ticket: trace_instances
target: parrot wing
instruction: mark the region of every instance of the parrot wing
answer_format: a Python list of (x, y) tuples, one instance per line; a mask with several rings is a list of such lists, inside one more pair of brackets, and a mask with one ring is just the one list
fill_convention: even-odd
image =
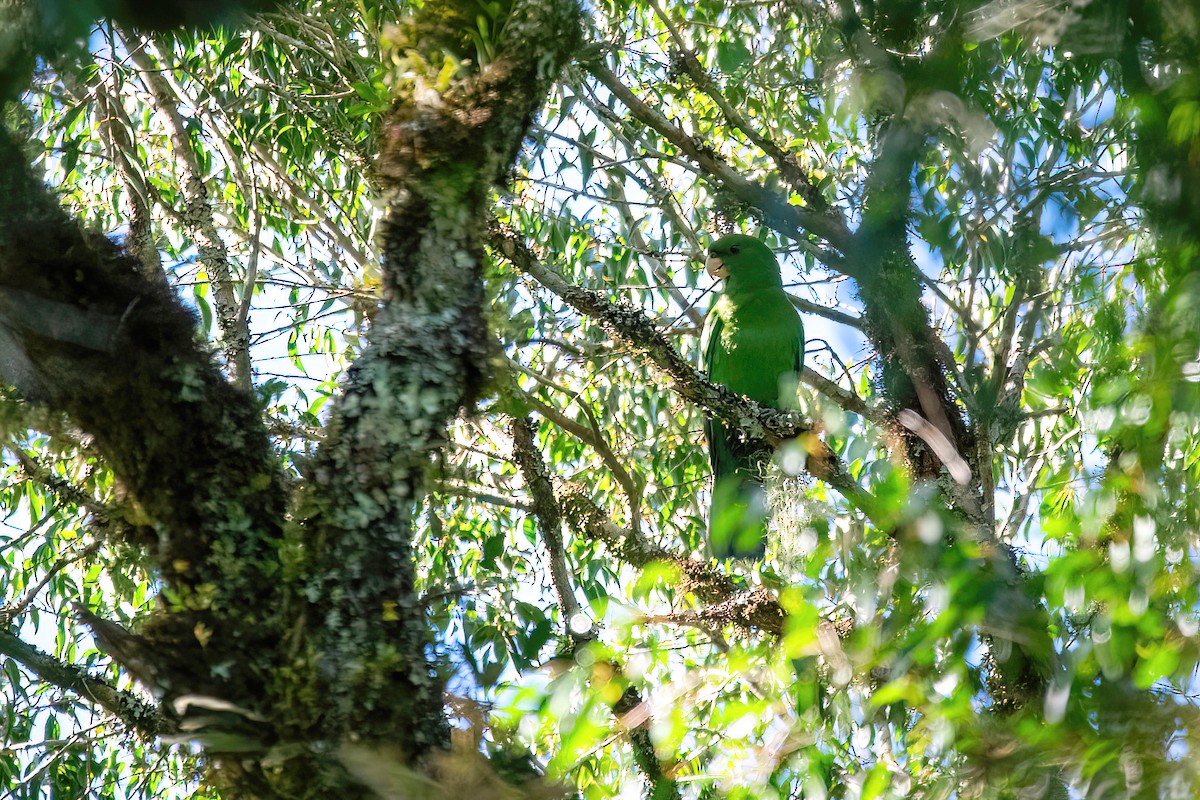
[[(707, 316), (701, 338), (701, 365), (711, 381), (721, 382), (719, 376), (724, 366), (725, 353), (719, 345), (724, 326), (723, 320), (714, 307)], [(704, 432), (708, 446), (711, 468), (715, 478), (723, 477), (733, 472), (736, 465), (734, 456), (729, 446), (728, 433), (724, 424), (706, 415), (704, 419)]]

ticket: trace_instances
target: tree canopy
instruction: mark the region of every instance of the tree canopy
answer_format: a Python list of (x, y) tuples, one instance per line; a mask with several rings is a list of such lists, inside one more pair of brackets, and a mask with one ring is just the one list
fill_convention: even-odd
[[(1, 778), (13, 797), (940, 798), (1197, 797), (1198, 662), (1200, 655), (1200, 11), (1191, 1), (827, 0), (669, 4), (653, 0), (341, 0), (16, 2), (0, 7), (0, 505)], [(772, 247), (809, 335), (798, 413), (763, 408), (711, 382), (696, 366), (700, 327), (714, 289), (701, 268), (709, 242), (737, 230)], [(771, 531), (765, 559), (712, 560), (703, 546), (710, 484), (701, 428), (707, 414), (774, 448)]]

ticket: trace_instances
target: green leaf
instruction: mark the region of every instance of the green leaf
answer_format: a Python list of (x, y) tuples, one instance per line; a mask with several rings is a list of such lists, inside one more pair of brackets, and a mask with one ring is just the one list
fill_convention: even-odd
[(716, 47), (718, 68), (726, 75), (731, 75), (739, 70), (754, 58), (751, 52), (742, 40), (723, 40), (718, 42)]

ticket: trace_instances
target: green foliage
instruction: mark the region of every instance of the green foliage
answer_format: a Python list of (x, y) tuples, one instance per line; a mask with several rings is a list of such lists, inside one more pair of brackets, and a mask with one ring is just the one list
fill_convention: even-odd
[[(507, 431), (508, 412), (541, 420), (539, 447), (560, 492), (572, 486), (613, 522), (676, 554), (701, 559), (708, 477), (699, 410), (679, 399), (645, 359), (495, 253), (485, 266), (495, 390), (454, 424), (422, 507), (414, 557), (454, 716), (506, 770), (542, 772), (590, 799), (650, 795), (628, 730), (644, 723), (613, 708), (633, 688), (644, 702), (652, 751), (683, 797), (1095, 797), (1196, 797), (1200, 486), (1200, 240), (1195, 213), (1200, 124), (1193, 29), (1084, 40), (1076, 23), (988, 17), (992, 4), (890, 0), (825, 13), (814, 4), (604, 2), (593, 8), (596, 49), (561, 78), (493, 212), (568, 280), (640, 309), (693, 361), (709, 286), (698, 261), (717, 233), (757, 229), (780, 255), (788, 288), (803, 305), (810, 338), (806, 363), (830, 384), (802, 387), (801, 408), (874, 502), (868, 510), (804, 473), (799, 450), (782, 450), (774, 536), (765, 564), (727, 563), (733, 590), (767, 590), (788, 616), (777, 638), (706, 610), (675, 562), (638, 565), (569, 524), (562, 555), (578, 610), (567, 619)], [(305, 478), (343, 372), (366, 343), (380, 298), (371, 190), (378, 118), (398, 101), (396, 75), (418, 70), (434, 92), (492, 62), (503, 37), (517, 35), (506, 3), (449, 2), (437, 30), (411, 27), (400, 3), (340, 0), (299, 4), (241, 26), (152, 36), (100, 24), (80, 62), (64, 58), (40, 74), (15, 117), (41, 144), (40, 161), (64, 205), (98, 231), (124, 237), (139, 196), (148, 206), (165, 276), (217, 351), (218, 290), (179, 214), (185, 199), (166, 111), (128, 56), (143, 48), (167, 76), (249, 315), (256, 392), (274, 442), (298, 483)], [(132, 689), (133, 683), (69, 616), (72, 601), (135, 627), (160, 588), (143, 551), (156, 542), (139, 507), (67, 421), (1, 396), (0, 578), (8, 627), (58, 658)], [(908, 463), (865, 305), (837, 243), (785, 225), (686, 153), (691, 140), (788, 209), (828, 210), (858, 226), (883, 133), (897, 119), (924, 132), (903, 197), (905, 231), (933, 332), (949, 353), (944, 377), (979, 446), (969, 488), (987, 509), (982, 527), (953, 503), (953, 479), (923, 480)], [(15, 796), (204, 797), (197, 754), (135, 739), (117, 720), (4, 658), (0, 780)], [(637, 97), (685, 134), (677, 139), (633, 116), (587, 68), (602, 56)], [(1052, 653), (1031, 645), (1015, 597), (1028, 598)], [(1026, 677), (1053, 662), (1034, 684), (1006, 681), (1023, 658)], [(1115, 6), (1094, 2), (1094, 34)]]

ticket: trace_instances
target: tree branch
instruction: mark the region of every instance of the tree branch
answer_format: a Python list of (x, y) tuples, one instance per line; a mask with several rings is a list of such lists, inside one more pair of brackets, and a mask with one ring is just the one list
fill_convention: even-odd
[(884, 424), (884, 416), (881, 410), (869, 405), (855, 393), (846, 389), (806, 366), (802, 370), (801, 381), (828, 397), (844, 410), (849, 411), (877, 424)]
[(575, 616), (580, 613), (580, 607), (574, 595), (570, 575), (567, 568), (562, 535), (562, 519), (547, 469), (536, 444), (537, 424), (527, 416), (523, 418), (511, 418), (509, 427), (513, 445), (513, 455), (521, 471), (526, 487), (532, 498), (533, 511), (551, 566), (551, 578), (558, 598), (565, 634), (572, 635)]
[(71, 691), (115, 716), (130, 729), (146, 737), (155, 737), (176, 732), (178, 723), (164, 715), (162, 711), (135, 694), (118, 689), (107, 680), (93, 676), (80, 667), (64, 663), (28, 644), (6, 630), (0, 630), (0, 653), (12, 659), (48, 683)]
[[(132, 126), (121, 101), (118, 71), (110, 70), (107, 76), (98, 79), (91, 92), (94, 97), (94, 111), (105, 147), (127, 191), (127, 200), (130, 210), (128, 239), (130, 252), (136, 256), (148, 278), (164, 280), (159, 253), (154, 235), (153, 200), (155, 193), (138, 164), (137, 150), (132, 135)], [(71, 70), (59, 70), (65, 88), (79, 102), (92, 102), (85, 88), (77, 85)]]
[[(562, 412), (523, 390), (514, 381), (510, 389), (518, 394), (520, 402), (526, 403), (544, 417), (555, 425), (593, 448), (602, 461), (610, 470), (627, 499), (631, 525), (636, 529), (640, 527), (641, 511), (640, 507), (645, 483), (644, 479), (630, 471), (615, 454), (596, 426), (591, 427), (585, 426), (569, 418)], [(582, 402), (577, 401), (593, 423), (594, 419)]]
[(209, 276), (213, 287), (218, 326), (229, 369), (236, 385), (249, 390), (251, 383), (248, 327), (244, 324), (239, 325), (239, 301), (236, 294), (229, 256), (216, 226), (208, 199), (208, 190), (185, 122), (179, 109), (179, 101), (170, 84), (162, 75), (163, 68), (153, 62), (147, 52), (156, 52), (148, 39), (128, 47), (128, 58), (139, 70), (167, 123), (182, 179), (180, 183), (184, 205), (174, 213), (196, 243), (200, 262)]
[(833, 213), (817, 188), (792, 154), (786, 151), (770, 138), (759, 132), (751, 122), (732, 106), (710, 75), (703, 67), (695, 53), (687, 44), (678, 30), (656, 0), (649, 0), (649, 4), (670, 35), (680, 52), (680, 60), (686, 72), (700, 90), (711, 99), (732, 127), (740, 132), (772, 160), (784, 181), (803, 198), (807, 207), (822, 214), (832, 217)]
[(865, 331), (865, 323), (861, 318), (818, 303), (789, 294), (789, 299), (792, 304), (802, 311), (822, 317), (860, 331)]
[(95, 553), (100, 547), (101, 541), (93, 541), (77, 552), (71, 553), (61, 557), (48, 567), (44, 575), (25, 591), (20, 599), (10, 605), (0, 606), (0, 627), (6, 626), (19, 617), (35, 602), (38, 595), (53, 578), (63, 569), (70, 564), (88, 557)]
[[(687, 135), (682, 129), (645, 103), (617, 77), (599, 55), (586, 62), (587, 69), (641, 122), (657, 132), (744, 202), (762, 211), (768, 224), (792, 237), (796, 237), (798, 232), (808, 232), (826, 241), (842, 253), (849, 242), (850, 233), (843, 220), (830, 214), (791, 205), (785, 196), (777, 194), (747, 179), (731, 166), (714, 150), (695, 137)], [(823, 258), (831, 267), (841, 260), (829, 252)]]
[[(565, 633), (574, 641), (576, 649), (593, 641), (595, 634), (576, 632), (574, 620), (581, 610), (574, 596), (563, 549), (561, 508), (555, 495), (551, 478), (536, 443), (537, 425), (528, 416), (521, 418), (512, 418), (510, 424), (514, 455), (533, 500), (534, 514), (551, 562), (551, 574), (562, 612)], [(651, 786), (650, 797), (656, 800), (675, 800), (680, 796), (675, 780), (664, 772), (650, 734), (650, 720), (648, 708), (635, 687), (630, 683), (611, 707), (619, 723), (626, 727), (636, 762)], [(619, 664), (608, 662), (615, 673), (612, 678), (625, 678)]]
[[(63, 412), (94, 437), (95, 447), (129, 494), (139, 524), (157, 528), (155, 559), (176, 606), (154, 612), (144, 631), (168, 653), (163, 669), (180, 689), (211, 695), (232, 691), (239, 706), (263, 702), (263, 686), (255, 680), (270, 669), (272, 649), (259, 646), (278, 584), (272, 579), (285, 499), (279, 467), (250, 396), (231, 387), (195, 342), (193, 317), (178, 304), (163, 281), (146, 279), (136, 264), (102, 236), (86, 236), (28, 169), (20, 145), (5, 131), (0, 134), (0, 297), (23, 302), (24, 315), (6, 319), (2, 376), (29, 401)], [(211, 665), (233, 658), (246, 659), (246, 646), (254, 654), (236, 690)], [(197, 629), (213, 634), (206, 648), (197, 638)]]
[[(766, 589), (759, 587), (748, 591), (739, 589), (730, 578), (711, 563), (702, 562), (671, 551), (651, 541), (634, 531), (616, 526), (601, 509), (590, 500), (584, 488), (575, 484), (559, 481), (556, 488), (563, 515), (571, 529), (584, 538), (604, 543), (618, 558), (635, 567), (643, 568), (657, 562), (669, 563), (680, 570), (681, 588), (717, 609), (712, 612), (711, 620), (722, 625), (730, 625), (741, 632), (747, 633), (758, 630), (774, 636), (782, 633), (785, 614), (778, 602)], [(706, 615), (708, 609), (703, 609), (697, 614)]]

